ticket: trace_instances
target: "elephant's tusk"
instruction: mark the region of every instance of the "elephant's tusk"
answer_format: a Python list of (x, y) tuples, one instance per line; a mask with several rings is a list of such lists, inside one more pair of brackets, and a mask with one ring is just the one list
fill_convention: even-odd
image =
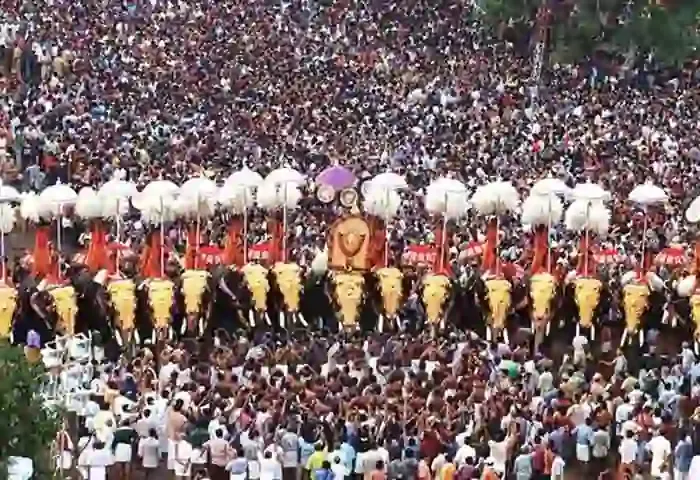
[(639, 343), (640, 347), (644, 345), (644, 340), (645, 340), (644, 336), (644, 332), (643, 329), (640, 328), (639, 333)]
[(580, 322), (577, 322), (576, 325), (576, 336), (579, 336), (580, 334)]
[(141, 342), (140, 336), (138, 328), (135, 328), (134, 331), (134, 340), (137, 345), (139, 345)]
[(308, 327), (309, 326), (302, 313), (298, 311), (297, 316), (298, 319), (304, 327)]
[(547, 321), (545, 329), (545, 335), (548, 336), (550, 335), (551, 327), (551, 322), (549, 321)]
[(383, 315), (380, 314), (378, 317), (378, 325), (377, 325), (379, 333), (383, 333), (384, 321)]
[(255, 328), (256, 324), (255, 320), (255, 316), (253, 311), (252, 309), (248, 311), (249, 322), (251, 327)]
[(285, 327), (285, 316), (283, 311), (280, 311), (279, 314), (279, 323), (280, 327), (284, 329)]
[(119, 347), (123, 347), (123, 340), (119, 330), (115, 329), (114, 331), (115, 339)]
[(590, 328), (591, 340), (595, 341), (596, 332), (594, 324), (593, 326), (592, 324)]
[(154, 329), (152, 330), (151, 341), (154, 346), (157, 342), (156, 341), (156, 330)]
[(621, 339), (620, 344), (621, 347), (625, 345), (627, 338), (628, 332), (626, 328), (623, 331), (623, 335)]
[(503, 331), (503, 338), (506, 345), (510, 345), (509, 336), (507, 328), (504, 327), (502, 333)]
[(204, 322), (202, 318), (200, 318), (198, 322), (198, 329), (199, 335), (203, 335), (204, 333)]
[(184, 336), (187, 332), (187, 320), (183, 320), (180, 330), (180, 334)]
[(488, 326), (486, 328), (486, 338), (487, 342), (491, 342), (492, 340), (492, 335), (491, 328), (492, 327)]
[(267, 312), (265, 312), (264, 315), (265, 320), (268, 325), (271, 326), (272, 326), (271, 320)]
[(168, 327), (168, 338), (171, 342), (173, 339), (174, 335), (174, 331), (172, 327)]

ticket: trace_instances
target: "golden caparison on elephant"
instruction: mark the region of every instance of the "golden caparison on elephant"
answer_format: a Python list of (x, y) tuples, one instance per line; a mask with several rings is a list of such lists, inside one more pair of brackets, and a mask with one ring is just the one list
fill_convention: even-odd
[(353, 329), (357, 328), (361, 304), (363, 298), (365, 281), (363, 274), (356, 272), (350, 272), (346, 273), (333, 273), (332, 280), (334, 287), (334, 298), (339, 308), (339, 319), (345, 329)]
[(279, 262), (274, 265), (272, 271), (275, 276), (277, 285), (282, 297), (286, 312), (280, 310), (279, 317), (279, 323), (282, 328), (286, 328), (286, 316), (288, 315), (293, 319), (297, 320), (305, 327), (309, 326), (300, 311), (300, 304), (302, 289), (302, 272), (300, 267), (294, 263), (285, 263)]
[(249, 320), (251, 327), (255, 327), (256, 323), (256, 316), (264, 318), (268, 325), (272, 325), (267, 312), (267, 297), (270, 287), (268, 276), (268, 271), (261, 265), (253, 263), (248, 263), (241, 269), (246, 285), (252, 296), (253, 309), (248, 312)]
[(438, 325), (445, 327), (445, 303), (449, 297), (451, 285), (451, 281), (446, 275), (438, 274), (428, 274), (423, 278), (422, 299), (425, 309), (427, 322), (434, 327)]
[[(381, 296), (383, 311), (383, 316), (381, 313), (378, 320), (378, 329), (381, 333), (384, 329), (384, 316), (392, 324), (398, 320), (398, 315), (403, 299), (403, 273), (397, 267), (384, 267), (376, 270), (375, 274), (378, 280), (379, 288)], [(397, 329), (400, 326), (396, 325)]]
[(512, 286), (511, 282), (503, 278), (485, 279), (484, 284), (486, 291), (486, 296), (489, 309), (487, 320), (486, 336), (488, 341), (497, 337), (502, 331), (506, 342), (508, 342), (507, 335), (506, 321), (512, 304)]
[(649, 305), (650, 288), (646, 285), (637, 283), (625, 285), (622, 290), (622, 300), (625, 317), (625, 327), (620, 345), (626, 344), (627, 337), (639, 333), (640, 337), (640, 344), (643, 344), (643, 331), (641, 328), (642, 317), (647, 310)]
[(181, 276), (182, 284), (182, 292), (184, 297), (185, 311), (187, 318), (187, 322), (183, 322), (180, 334), (184, 335), (187, 331), (187, 329), (194, 330), (194, 323), (196, 320), (198, 332), (200, 335), (204, 332), (203, 311), (203, 296), (208, 287), (210, 275), (207, 271), (201, 270), (185, 270)]
[(574, 297), (578, 312), (579, 318), (579, 322), (577, 325), (577, 332), (579, 324), (582, 328), (590, 329), (591, 337), (595, 339), (595, 328), (594, 323), (596, 311), (600, 302), (603, 285), (599, 279), (595, 278), (584, 277), (575, 279), (573, 283), (574, 287)]
[(532, 303), (531, 315), (533, 331), (537, 340), (541, 340), (543, 334), (548, 335), (550, 329), (553, 312), (553, 302), (556, 296), (557, 284), (555, 277), (549, 273), (540, 273), (533, 275), (530, 279), (530, 296)]

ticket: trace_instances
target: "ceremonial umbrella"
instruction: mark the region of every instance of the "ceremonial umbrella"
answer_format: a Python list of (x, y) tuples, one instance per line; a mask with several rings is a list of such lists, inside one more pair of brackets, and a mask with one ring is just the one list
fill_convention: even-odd
[(349, 169), (341, 165), (334, 165), (327, 168), (318, 175), (315, 182), (320, 185), (326, 185), (331, 187), (336, 191), (351, 187), (356, 183), (356, 175)]

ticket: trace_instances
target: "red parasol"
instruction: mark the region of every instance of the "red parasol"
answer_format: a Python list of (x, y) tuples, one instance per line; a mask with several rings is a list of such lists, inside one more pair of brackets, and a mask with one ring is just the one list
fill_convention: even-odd
[(655, 263), (658, 265), (674, 266), (675, 267), (684, 265), (689, 261), (684, 248), (680, 246), (671, 246), (664, 249), (655, 256)]
[(601, 265), (610, 264), (616, 264), (621, 263), (625, 260), (626, 256), (618, 251), (617, 249), (611, 248), (601, 249), (593, 253), (595, 262)]

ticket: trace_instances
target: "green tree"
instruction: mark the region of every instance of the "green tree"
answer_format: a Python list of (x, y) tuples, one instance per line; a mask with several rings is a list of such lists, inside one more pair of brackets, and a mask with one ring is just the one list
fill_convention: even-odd
[(0, 339), (0, 409), (3, 419), (0, 423), (0, 478), (4, 477), (7, 470), (7, 459), (11, 456), (19, 456), (31, 458), (34, 462), (35, 478), (49, 478), (52, 469), (50, 454), (51, 445), (61, 425), (61, 419), (58, 413), (44, 408), (42, 399), (39, 394), (45, 369), (42, 364), (31, 364), (27, 362), (21, 348), (11, 346)]
[(505, 22), (516, 32), (530, 31), (543, 23), (537, 20), (540, 7), (546, 7), (549, 13), (547, 23), (549, 34), (548, 50), (555, 61), (574, 62), (584, 60), (600, 50), (623, 57), (633, 53), (644, 55), (652, 53), (657, 60), (668, 65), (676, 65), (696, 55), (700, 44), (699, 23), (700, 15), (700, 0), (668, 0), (664, 3), (644, 0), (485, 0), (483, 7), (485, 21), (501, 29)]

